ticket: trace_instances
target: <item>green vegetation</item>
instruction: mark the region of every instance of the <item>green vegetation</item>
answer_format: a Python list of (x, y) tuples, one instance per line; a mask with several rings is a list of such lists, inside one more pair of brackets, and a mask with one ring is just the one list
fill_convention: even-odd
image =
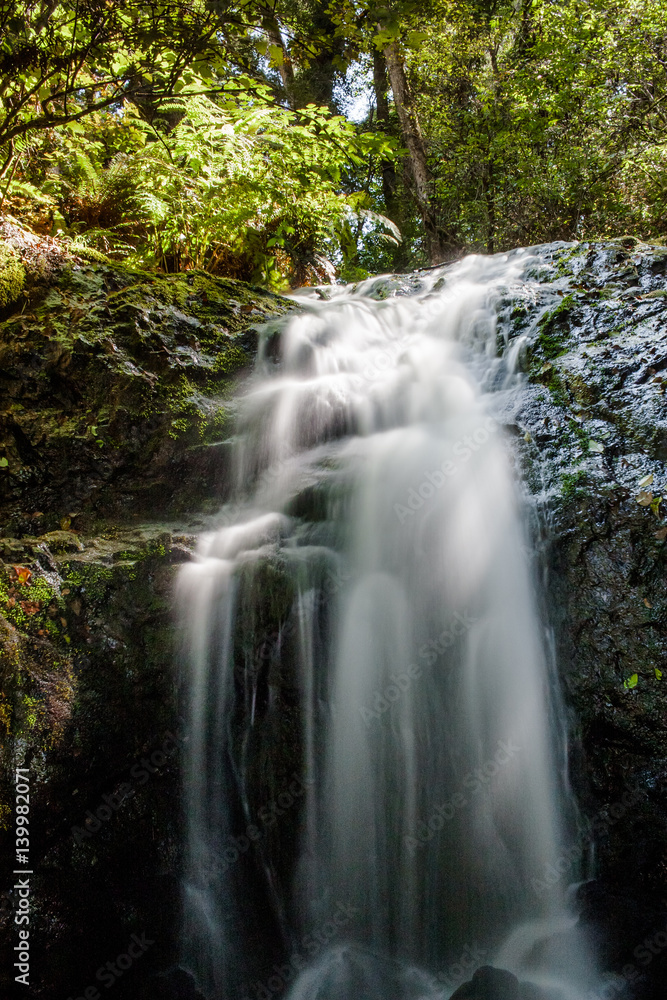
[(17, 300), (23, 289), (25, 280), (25, 269), (15, 254), (0, 244), (0, 309), (13, 304)]
[[(667, 235), (665, 100), (667, 88), (666, 0), (596, 0), (583, 6), (579, 0), (432, 0), (422, 5), (400, 0), (379, 8), (365, 0), (221, 3), (210, 0), (173, 0), (169, 3), (104, 0), (0, 0), (0, 208), (40, 233), (55, 235), (81, 257), (127, 259), (132, 266), (173, 272), (201, 270), (279, 289), (341, 277), (351, 281), (388, 269), (405, 269), (476, 250), (495, 251), (542, 241), (617, 236), (626, 244)], [(18, 296), (22, 279), (13, 262), (0, 268), (0, 307)]]

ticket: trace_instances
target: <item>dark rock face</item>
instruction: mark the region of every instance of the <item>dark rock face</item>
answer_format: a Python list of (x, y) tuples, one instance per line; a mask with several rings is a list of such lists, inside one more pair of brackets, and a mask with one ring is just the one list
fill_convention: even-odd
[(667, 950), (654, 940), (667, 926), (667, 687), (667, 550), (667, 399), (667, 249), (626, 243), (551, 247), (553, 270), (544, 272), (538, 302), (523, 311), (514, 303), (516, 335), (537, 322), (537, 333), (523, 358), (529, 381), (506, 418), (516, 436), (524, 480), (540, 512), (542, 563), (545, 573), (547, 613), (554, 629), (560, 677), (572, 714), (571, 777), (582, 807), (582, 849), (577, 857), (548, 862), (535, 881), (535, 891), (557, 878), (571, 883), (578, 863), (590, 856), (587, 848), (594, 843), (595, 855), (584, 874), (591, 878), (579, 891), (583, 917), (599, 949), (601, 966), (617, 973), (614, 996), (663, 997)]
[(89, 985), (101, 987), (97, 972), (117, 956), (140, 950), (132, 935), (154, 942), (142, 950), (134, 970), (114, 985), (119, 996), (135, 996), (138, 983), (152, 972), (172, 965), (177, 954), (181, 828), (179, 774), (186, 732), (178, 716), (177, 674), (174, 666), (173, 583), (178, 564), (189, 558), (194, 536), (175, 533), (159, 526), (137, 530), (107, 530), (104, 536), (83, 539), (68, 532), (0, 542), (0, 719), (3, 730), (0, 785), (2, 882), (0, 886), (0, 993), (11, 995), (16, 893), (11, 891), (15, 833), (8, 824), (13, 796), (11, 769), (14, 758), (30, 771), (30, 859), (32, 868), (31, 983), (35, 996), (61, 998), (81, 996)]
[(230, 279), (217, 279), (198, 271), (179, 275), (150, 274), (99, 264), (94, 266), (75, 261), (62, 264), (50, 282), (35, 282), (21, 308), (15, 306), (0, 324), (0, 516), (12, 534), (39, 534), (75, 520), (79, 530), (101, 517), (156, 516), (194, 509), (223, 495), (228, 479), (222, 442), (228, 434), (229, 399), (254, 360), (258, 325), (285, 312), (290, 305), (279, 297)]
[(471, 981), (458, 988), (452, 996), (451, 1000), (520, 1000), (519, 981), (514, 975), (506, 970), (499, 969), (489, 966), (483, 966), (474, 973)]

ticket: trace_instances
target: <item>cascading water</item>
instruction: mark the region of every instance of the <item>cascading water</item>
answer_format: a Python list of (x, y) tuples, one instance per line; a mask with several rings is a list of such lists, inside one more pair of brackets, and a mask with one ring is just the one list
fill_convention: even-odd
[(188, 830), (184, 925), (185, 956), (207, 997), (260, 1000), (290, 991), (290, 1000), (444, 1000), (482, 964), (503, 967), (535, 986), (521, 997), (579, 1000), (593, 984), (593, 973), (566, 899), (568, 876), (547, 887), (539, 876), (567, 855), (577, 815), (566, 785), (560, 708), (545, 649), (510, 463), (494, 416), (515, 380), (512, 369), (518, 346), (497, 352), (499, 302), (511, 290), (529, 297), (534, 256), (521, 251), (505, 257), (478, 258), (404, 279), (380, 279), (300, 296), (302, 310), (263, 337), (255, 377), (239, 406), (235, 447), (237, 490), (180, 578), (179, 600), (187, 642), (190, 743), (185, 792)]

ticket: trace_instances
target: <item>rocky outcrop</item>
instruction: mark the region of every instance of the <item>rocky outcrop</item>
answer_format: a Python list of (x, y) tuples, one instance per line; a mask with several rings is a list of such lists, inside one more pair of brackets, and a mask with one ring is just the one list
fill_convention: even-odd
[[(553, 626), (562, 685), (572, 713), (571, 777), (582, 806), (582, 858), (589, 857), (587, 882), (579, 891), (583, 914), (598, 947), (602, 968), (614, 970), (613, 996), (661, 997), (667, 976), (666, 949), (658, 944), (667, 924), (667, 645), (667, 397), (667, 249), (624, 240), (598, 245), (558, 245), (548, 248), (537, 300), (508, 304), (510, 340), (526, 335), (523, 362), (528, 381), (506, 415), (508, 429), (515, 432), (525, 485), (539, 511), (547, 615)], [(553, 859), (537, 879), (571, 881), (577, 859)]]

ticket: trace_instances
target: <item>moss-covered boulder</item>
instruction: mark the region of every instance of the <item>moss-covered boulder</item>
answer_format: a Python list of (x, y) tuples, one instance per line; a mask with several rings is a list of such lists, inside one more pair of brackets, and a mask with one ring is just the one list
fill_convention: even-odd
[(4, 310), (18, 301), (24, 288), (25, 280), (25, 269), (18, 255), (10, 247), (0, 244), (0, 310)]
[[(166, 514), (214, 503), (224, 494), (227, 469), (225, 459), (230, 399), (254, 359), (258, 326), (290, 309), (287, 300), (231, 279), (214, 278), (202, 272), (172, 275), (133, 271), (112, 264), (87, 262), (59, 248), (59, 255), (31, 268), (25, 291), (0, 314), (0, 514), (10, 534), (37, 534), (74, 524), (80, 531), (98, 518)], [(17, 250), (1, 241), (15, 261)]]

